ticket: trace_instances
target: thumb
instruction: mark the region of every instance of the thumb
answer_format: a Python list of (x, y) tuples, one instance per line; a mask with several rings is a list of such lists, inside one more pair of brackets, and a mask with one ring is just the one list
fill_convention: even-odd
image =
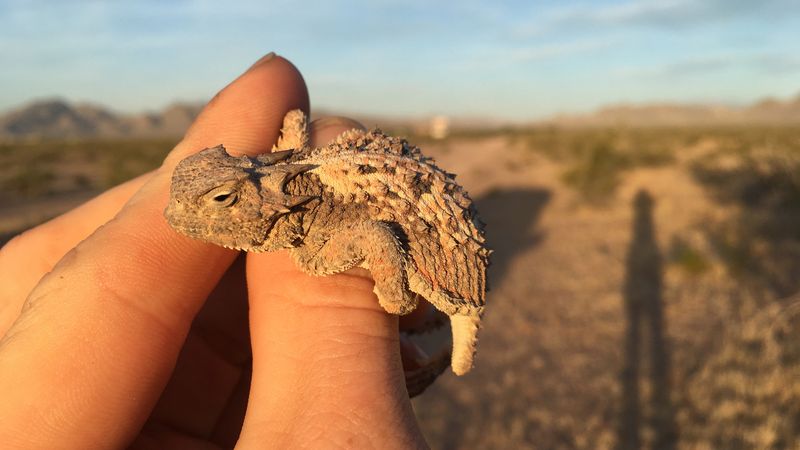
[[(77, 448), (119, 448), (134, 438), (151, 412), (168, 381), (194, 317), (220, 277), (233, 260), (236, 254), (182, 237), (169, 228), (163, 216), (169, 191), (172, 164), (204, 146), (230, 142), (235, 151), (256, 153), (268, 149), (277, 137), (280, 120), (287, 110), (307, 106), (306, 87), (297, 69), (283, 58), (270, 57), (241, 76), (205, 108), (183, 141), (172, 152), (165, 163), (113, 218), (70, 251), (31, 291), (24, 303), (19, 302), (19, 315), (0, 343), (0, 447)], [(42, 240), (49, 243), (65, 239), (62, 230), (55, 230)], [(66, 228), (79, 219), (74, 216), (61, 224)]]

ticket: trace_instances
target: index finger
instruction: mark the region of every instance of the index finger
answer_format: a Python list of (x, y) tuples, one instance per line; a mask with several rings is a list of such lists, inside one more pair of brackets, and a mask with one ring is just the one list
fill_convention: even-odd
[(49, 448), (62, 447), (80, 448), (124, 446), (141, 427), (168, 379), (192, 319), (236, 253), (180, 236), (169, 228), (162, 215), (167, 202), (172, 166), (182, 157), (207, 146), (223, 143), (235, 153), (257, 153), (269, 149), (277, 136), (283, 114), (293, 108), (308, 108), (307, 90), (299, 73), (288, 61), (276, 56), (252, 68), (221, 92), (206, 108), (185, 138), (150, 179), (114, 218), (67, 254), (30, 294), (19, 318), (0, 343), (0, 393), (4, 400), (0, 406), (0, 442)]

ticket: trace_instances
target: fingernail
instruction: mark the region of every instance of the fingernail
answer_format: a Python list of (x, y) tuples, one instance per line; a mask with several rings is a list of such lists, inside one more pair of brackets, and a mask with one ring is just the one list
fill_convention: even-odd
[(339, 127), (344, 128), (366, 130), (366, 128), (359, 122), (349, 118), (340, 116), (327, 116), (313, 121), (310, 125), (310, 127), (316, 130), (320, 130), (332, 127)]
[(430, 361), (430, 356), (420, 347), (415, 343), (413, 344), (414, 356), (415, 362), (421, 367), (427, 365)]
[(418, 345), (410, 339), (402, 335), (400, 336), (401, 350), (401, 354), (404, 358), (406, 362), (413, 363), (417, 367), (406, 367), (406, 369), (412, 369), (426, 366), (430, 361), (430, 356)]
[(248, 71), (253, 69), (266, 63), (273, 59), (276, 55), (275, 52), (269, 52), (254, 63), (248, 70)]

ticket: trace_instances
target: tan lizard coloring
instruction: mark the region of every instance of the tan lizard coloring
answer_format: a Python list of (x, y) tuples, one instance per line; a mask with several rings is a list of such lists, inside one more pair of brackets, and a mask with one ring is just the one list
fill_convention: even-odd
[[(484, 307), (489, 251), (485, 244), (483, 226), (469, 197), (449, 173), (442, 170), (405, 140), (385, 135), (380, 131), (347, 131), (326, 147), (310, 148), (305, 115), (297, 109), (286, 114), (281, 137), (272, 152), (254, 157), (228, 155), (222, 146), (206, 149), (181, 161), (173, 174), (170, 202), (165, 214), (172, 228), (192, 237), (234, 249), (259, 252), (287, 249), (300, 268), (313, 275), (333, 274), (357, 266), (367, 267), (372, 274), (379, 303), (388, 313), (407, 314), (416, 308), (420, 295), (450, 317), (453, 340), (451, 367), (458, 376), (472, 368), (480, 320)], [(420, 393), (447, 366), (433, 359), (428, 366), (406, 377), (410, 393)]]

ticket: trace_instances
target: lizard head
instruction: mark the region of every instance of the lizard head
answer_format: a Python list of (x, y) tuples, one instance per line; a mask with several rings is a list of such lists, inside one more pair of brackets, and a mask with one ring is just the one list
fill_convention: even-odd
[(280, 152), (262, 155), (257, 158), (230, 156), (221, 145), (196, 153), (179, 162), (173, 173), (168, 206), (165, 211), (165, 216), (172, 227), (183, 234), (229, 248), (244, 250), (253, 250), (261, 246), (276, 220), (314, 197), (288, 195), (284, 193), (284, 184), (296, 175), (314, 167), (309, 165), (281, 163), (281, 161), (291, 155), (291, 151)]

